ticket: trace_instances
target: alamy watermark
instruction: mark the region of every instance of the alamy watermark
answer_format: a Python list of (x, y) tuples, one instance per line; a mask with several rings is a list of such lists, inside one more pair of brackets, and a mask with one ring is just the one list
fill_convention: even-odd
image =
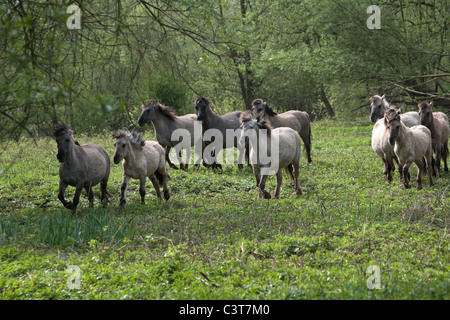
[(66, 283), (69, 290), (76, 289), (80, 289), (81, 287), (81, 274), (82, 272), (79, 266), (75, 265), (72, 265), (68, 267), (68, 268), (65, 272), (69, 274), (70, 274)]
[(381, 289), (381, 274), (380, 267), (376, 265), (371, 265), (366, 269), (366, 274), (371, 274), (367, 280), (366, 282), (367, 284), (367, 288), (371, 290), (376, 289)]
[(370, 5), (372, 6), (367, 7), (366, 13), (371, 14), (369, 17), (366, 22), (366, 25), (368, 29), (381, 29), (381, 14), (380, 7), (379, 7), (375, 5)]
[[(238, 152), (237, 164), (244, 164), (244, 152), (246, 147), (250, 149), (248, 163), (261, 166), (261, 174), (266, 175), (270, 175), (275, 174), (279, 165), (279, 134), (275, 131), (269, 134), (268, 130), (264, 129), (256, 129), (256, 119), (254, 126), (247, 130), (243, 130), (242, 128), (225, 130), (225, 136), (220, 130), (212, 128), (202, 132), (202, 121), (195, 121), (194, 124), (193, 138), (187, 129), (178, 129), (174, 130), (171, 136), (171, 141), (177, 143), (169, 154), (171, 160), (182, 160), (184, 164), (194, 163), (198, 164), (202, 160), (209, 165), (214, 163), (219, 164), (235, 164), (235, 146)], [(194, 141), (194, 151), (196, 158), (191, 157), (191, 142)]]
[(73, 4), (67, 7), (66, 13), (71, 13), (71, 14), (66, 21), (66, 24), (68, 29), (81, 29), (81, 10), (78, 5)]

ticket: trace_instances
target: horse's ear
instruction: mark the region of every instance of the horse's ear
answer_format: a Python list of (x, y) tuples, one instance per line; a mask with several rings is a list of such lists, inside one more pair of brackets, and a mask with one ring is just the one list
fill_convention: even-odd
[(382, 95), (381, 100), (385, 99), (385, 94), (383, 94), (383, 97)]
[(396, 117), (399, 118), (401, 113), (401, 109), (398, 109), (396, 113)]
[(433, 102), (431, 100), (428, 104), (429, 107), (431, 108), (433, 106)]

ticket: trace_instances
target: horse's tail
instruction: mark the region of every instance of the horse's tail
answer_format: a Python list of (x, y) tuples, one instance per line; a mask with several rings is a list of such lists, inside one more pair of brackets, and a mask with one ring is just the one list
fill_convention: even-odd
[(309, 164), (310, 163), (312, 162), (311, 155), (311, 121), (310, 117), (308, 113), (305, 114), (307, 115), (309, 122), (309, 127), (307, 140), (306, 151)]
[(163, 173), (162, 175), (159, 171), (155, 171), (155, 175), (158, 180), (158, 182), (160, 186), (161, 187), (162, 187), (164, 182), (164, 178)]

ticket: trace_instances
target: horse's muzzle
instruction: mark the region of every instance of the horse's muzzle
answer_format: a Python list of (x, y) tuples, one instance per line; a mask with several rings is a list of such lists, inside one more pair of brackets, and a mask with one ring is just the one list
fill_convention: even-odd
[(64, 162), (65, 158), (63, 153), (58, 152), (57, 154), (57, 158), (60, 163)]
[(120, 158), (118, 157), (114, 157), (113, 160), (115, 164), (118, 164), (120, 162)]

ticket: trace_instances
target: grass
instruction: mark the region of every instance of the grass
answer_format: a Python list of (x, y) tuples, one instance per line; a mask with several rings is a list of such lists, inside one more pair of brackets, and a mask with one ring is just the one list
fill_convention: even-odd
[[(240, 171), (234, 166), (225, 166), (223, 172), (212, 172), (205, 168), (189, 168), (188, 172), (169, 169), (171, 198), (166, 203), (157, 200), (151, 183), (147, 183), (146, 205), (140, 205), (138, 180), (130, 180), (125, 210), (118, 209), (122, 170), (120, 165), (112, 165), (108, 189), (112, 200), (105, 208), (95, 198), (94, 209), (90, 209), (83, 191), (77, 217), (64, 208), (57, 198), (59, 176), (55, 142), (48, 138), (3, 143), (0, 157), (0, 299), (450, 299), (449, 178), (448, 172), (430, 188), (426, 176), (423, 180), (424, 190), (406, 189), (399, 183), (397, 172), (392, 183), (387, 183), (382, 174), (382, 162), (373, 152), (370, 145), (372, 126), (361, 120), (343, 123), (328, 121), (314, 122), (312, 128), (312, 163), (308, 165), (304, 153), (301, 158), (300, 179), (303, 195), (296, 196), (291, 181), (284, 174), (280, 200), (258, 200), (251, 169), (247, 167)], [(110, 135), (90, 137), (75, 134), (80, 143), (94, 142), (104, 146), (112, 157), (113, 151)], [(373, 265), (380, 267), (381, 289), (369, 289), (367, 268)], [(79, 289), (71, 289), (67, 282), (72, 278), (67, 271), (74, 264), (81, 269)], [(272, 194), (276, 184), (275, 177), (270, 177), (266, 185)], [(73, 198), (74, 188), (68, 187), (65, 198)], [(414, 186), (417, 169), (413, 164), (411, 171)], [(145, 137), (155, 139), (148, 131)], [(99, 194), (98, 185), (93, 192)]]

